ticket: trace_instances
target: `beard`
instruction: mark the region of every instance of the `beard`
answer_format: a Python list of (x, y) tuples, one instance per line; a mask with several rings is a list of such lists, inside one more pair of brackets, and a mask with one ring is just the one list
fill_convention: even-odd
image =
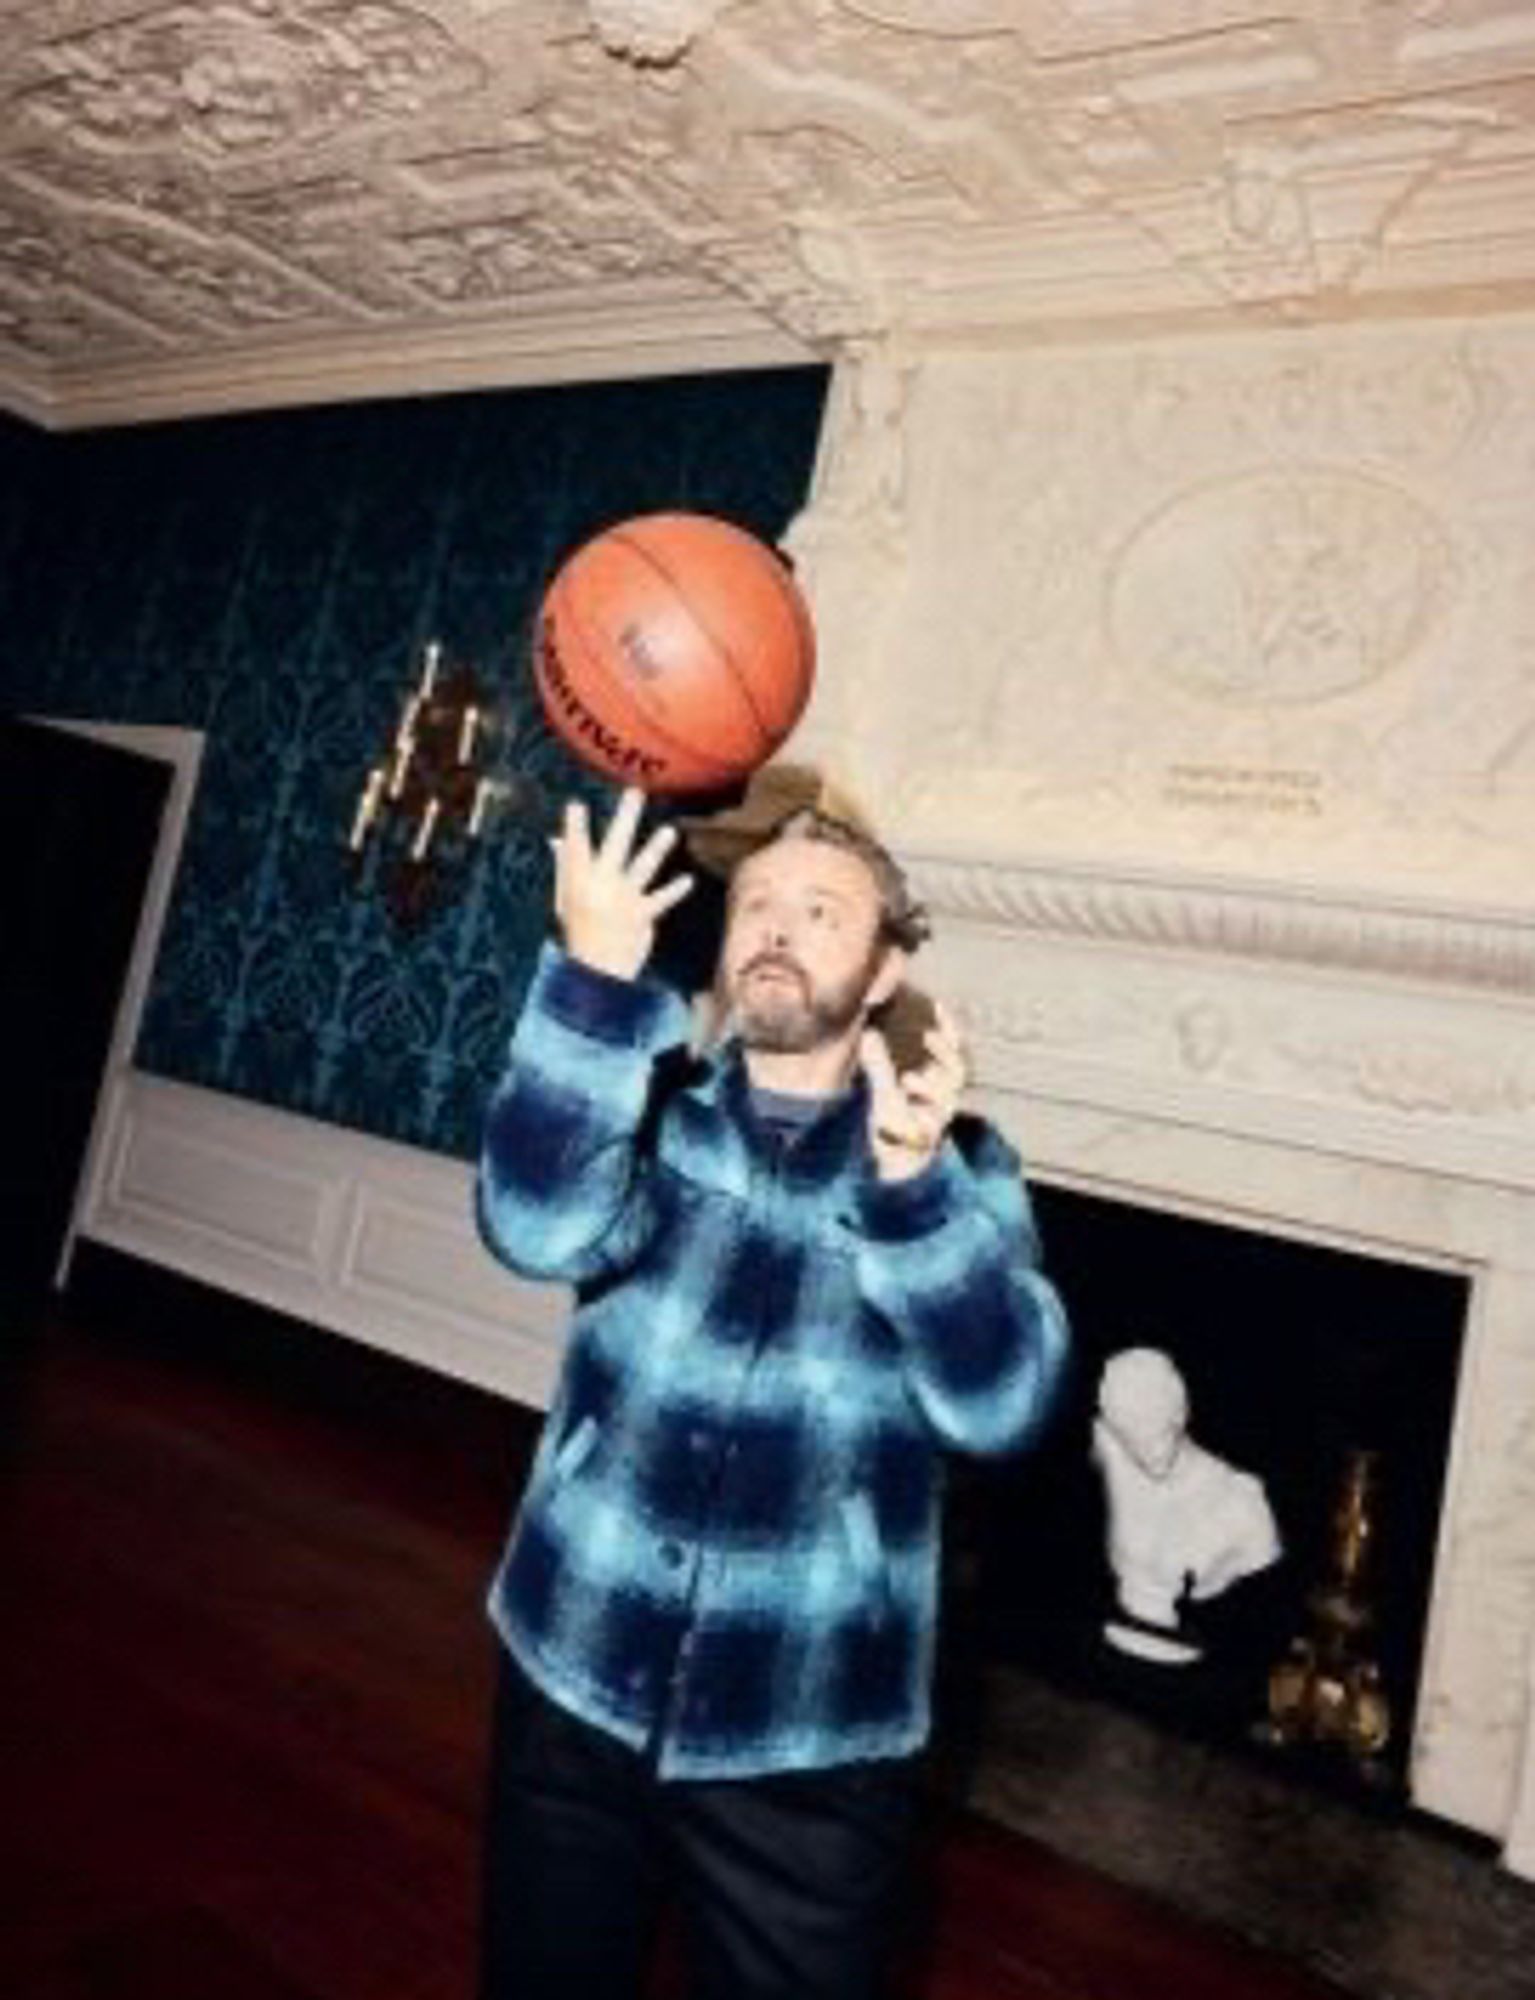
[[(867, 996), (884, 954), (877, 941), (863, 965), (837, 983), (818, 987), (807, 971), (785, 955), (764, 953), (747, 962), (721, 992), (731, 1024), (745, 1048), (773, 1054), (805, 1054), (839, 1040), (863, 1018)], [(776, 974), (771, 980), (754, 977), (768, 968)]]

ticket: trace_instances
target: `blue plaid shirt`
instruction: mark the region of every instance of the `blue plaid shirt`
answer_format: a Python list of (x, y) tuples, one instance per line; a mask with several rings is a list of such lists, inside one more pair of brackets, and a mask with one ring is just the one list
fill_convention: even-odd
[(662, 1777), (739, 1777), (905, 1754), (926, 1739), (936, 1610), (941, 1451), (1009, 1452), (1041, 1421), (1063, 1366), (1067, 1334), (1057, 1295), (1036, 1269), (1033, 1229), (1017, 1158), (989, 1125), (961, 1118), (934, 1163), (904, 1183), (879, 1180), (867, 1145), (867, 1095), (861, 1079), (785, 1144), (757, 1120), (739, 1051), (705, 1062), (687, 1054), (682, 1000), (648, 978), (629, 983), (594, 972), (549, 947), (544, 954), (489, 1113), (477, 1195), (481, 1228), (492, 1250), (523, 1275), (573, 1282), (577, 1300), (566, 1362), (490, 1602), (492, 1621), (524, 1671), (553, 1701), (635, 1748), (653, 1747)]

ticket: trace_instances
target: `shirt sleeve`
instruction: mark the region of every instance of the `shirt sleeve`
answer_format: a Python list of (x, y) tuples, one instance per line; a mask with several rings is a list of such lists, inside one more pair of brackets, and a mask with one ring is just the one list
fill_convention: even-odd
[(892, 1326), (904, 1349), (912, 1392), (943, 1444), (973, 1454), (1002, 1454), (1026, 1444), (1050, 1412), (1063, 1376), (1069, 1344), (1066, 1316), (1055, 1289), (1040, 1269), (1037, 1233), (1019, 1158), (992, 1127), (974, 1119), (958, 1124), (932, 1163), (906, 1181), (884, 1181), (871, 1170), (861, 1190), (860, 1282), (865, 1296)]
[(622, 1268), (636, 1258), (654, 1226), (654, 1166), (640, 1142), (659, 1055), (684, 1039), (687, 1012), (676, 994), (652, 980), (626, 981), (601, 973), (546, 944), (512, 1039), (508, 1065), (489, 1104), (476, 1188), (477, 1221), (486, 1244), (506, 1265), (531, 1278), (581, 1283)]

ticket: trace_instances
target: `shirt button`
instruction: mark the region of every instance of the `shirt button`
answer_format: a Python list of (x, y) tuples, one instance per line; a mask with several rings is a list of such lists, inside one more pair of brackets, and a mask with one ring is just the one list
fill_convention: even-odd
[(666, 1567), (675, 1570), (681, 1568), (685, 1560), (685, 1551), (681, 1544), (674, 1541), (667, 1541), (662, 1544), (660, 1550), (661, 1560)]

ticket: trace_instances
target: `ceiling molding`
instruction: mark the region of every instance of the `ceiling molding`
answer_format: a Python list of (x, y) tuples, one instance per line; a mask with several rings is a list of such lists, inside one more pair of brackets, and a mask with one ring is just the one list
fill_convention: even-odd
[(0, 373), (0, 406), (48, 430), (60, 431), (315, 404), (596, 380), (611, 380), (803, 363), (817, 359), (815, 352), (730, 299), (663, 301), (620, 297), (511, 321), (474, 322), (266, 343), (57, 373), (41, 386)]
[(296, 400), (742, 363), (894, 334), (907, 343), (1079, 339), (1116, 331), (1329, 323), (1389, 314), (1526, 309), (1535, 295), (1535, 12), (1521, 0), (1440, 0), (1431, 10), (1336, 0), (746, 0), (220, 0), (46, 0), (0, 12), (0, 397), (60, 427)]

